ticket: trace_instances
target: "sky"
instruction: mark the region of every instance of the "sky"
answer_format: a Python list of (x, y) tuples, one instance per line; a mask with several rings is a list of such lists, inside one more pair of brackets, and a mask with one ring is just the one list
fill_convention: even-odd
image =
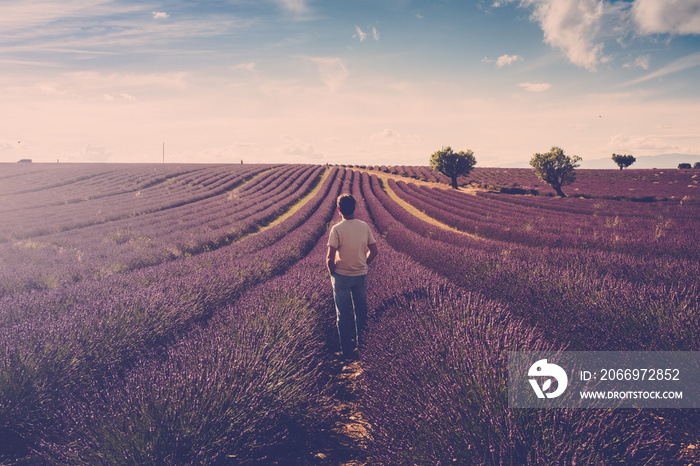
[(36, 162), (319, 163), (367, 165), (427, 165), (431, 154), (449, 145), (456, 151), (472, 150), (481, 167), (507, 166), (557, 146), (586, 160), (609, 158), (614, 153), (641, 156), (676, 153), (700, 155), (700, 0), (351, 0), (163, 0), (1, 0), (0, 5), (0, 163), (28, 158)]

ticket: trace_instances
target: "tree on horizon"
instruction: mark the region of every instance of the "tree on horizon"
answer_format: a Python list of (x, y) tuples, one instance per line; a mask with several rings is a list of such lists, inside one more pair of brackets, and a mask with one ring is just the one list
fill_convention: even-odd
[(449, 145), (431, 155), (430, 162), (431, 168), (450, 178), (452, 188), (457, 189), (458, 187), (457, 180), (459, 176), (467, 176), (476, 164), (476, 158), (471, 150), (462, 151), (455, 153)]
[(627, 167), (631, 166), (636, 160), (634, 156), (626, 154), (625, 155), (619, 154), (615, 154), (613, 153), (611, 159), (618, 165), (620, 170)]
[(535, 153), (530, 161), (530, 163), (537, 177), (551, 186), (560, 197), (567, 197), (562, 190), (562, 186), (573, 183), (576, 179), (575, 169), (579, 166), (578, 162), (582, 160), (581, 157), (575, 156), (570, 157), (564, 154), (564, 151), (560, 147), (553, 146), (548, 153)]

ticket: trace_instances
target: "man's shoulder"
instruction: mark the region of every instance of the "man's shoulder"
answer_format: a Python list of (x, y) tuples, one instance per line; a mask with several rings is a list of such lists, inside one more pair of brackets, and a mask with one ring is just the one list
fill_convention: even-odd
[(350, 220), (344, 220), (336, 224), (331, 227), (331, 231), (355, 231), (369, 229), (369, 225), (365, 222), (361, 220), (357, 219), (352, 219)]
[(347, 223), (347, 221), (343, 220), (340, 221), (332, 225), (330, 230), (333, 231), (335, 230), (336, 231), (343, 229)]
[(357, 231), (358, 230), (362, 230), (369, 229), (369, 225), (365, 222), (361, 220), (357, 219), (353, 219), (351, 222), (347, 222), (349, 223), (348, 227)]

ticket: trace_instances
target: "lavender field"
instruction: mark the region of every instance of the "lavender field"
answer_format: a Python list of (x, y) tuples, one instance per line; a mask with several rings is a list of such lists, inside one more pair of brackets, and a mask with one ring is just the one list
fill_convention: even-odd
[[(694, 410), (510, 410), (507, 401), (507, 354), (515, 350), (700, 350), (700, 170), (582, 170), (569, 198), (552, 198), (529, 170), (480, 168), (467, 180), (492, 189), (470, 192), (439, 187), (440, 177), (425, 167), (333, 167), (317, 165), (2, 164), (0, 174), (0, 464), (617, 464), (689, 464), (700, 441), (700, 415)], [(360, 199), (356, 216), (370, 224), (381, 254), (369, 269), (369, 333), (353, 375), (352, 394), (341, 380), (332, 292), (324, 263), (329, 226), (338, 219), (334, 199), (344, 191)], [(505, 186), (539, 195), (509, 194)]]
[[(617, 199), (626, 199), (636, 201), (643, 201), (690, 198), (700, 198), (700, 171), (693, 169), (686, 170), (668, 169), (627, 169), (623, 171), (615, 170), (589, 169), (577, 171), (577, 180), (565, 190), (569, 196)], [(462, 176), (457, 179), (460, 186), (473, 186), (486, 189), (527, 194), (555, 195), (555, 191), (537, 177), (530, 168), (487, 168), (475, 167), (467, 177)], [(424, 166), (372, 166), (366, 167), (376, 172), (428, 182), (451, 183), (449, 178)]]

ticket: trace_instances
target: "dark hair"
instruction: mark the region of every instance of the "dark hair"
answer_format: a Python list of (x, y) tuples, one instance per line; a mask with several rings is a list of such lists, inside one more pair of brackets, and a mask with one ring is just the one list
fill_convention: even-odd
[(340, 195), (337, 200), (337, 205), (341, 213), (345, 216), (353, 215), (355, 209), (356, 203), (356, 199), (350, 194), (346, 193)]

